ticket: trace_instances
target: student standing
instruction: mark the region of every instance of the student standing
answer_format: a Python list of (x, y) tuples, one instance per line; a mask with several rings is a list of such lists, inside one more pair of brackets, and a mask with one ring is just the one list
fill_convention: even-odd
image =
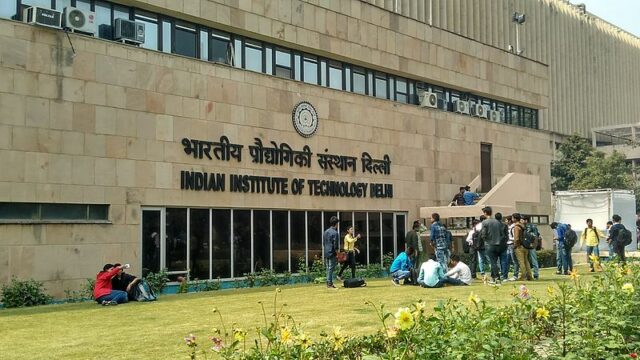
[(586, 222), (587, 226), (582, 233), (580, 239), (580, 250), (586, 243), (586, 249), (587, 259), (590, 266), (590, 272), (595, 272), (594, 264), (591, 258), (592, 254), (599, 258), (599, 243), (600, 239), (606, 236), (599, 230), (594, 227), (592, 219), (587, 219)]
[(355, 248), (355, 244), (361, 236), (360, 234), (353, 236), (353, 226), (349, 226), (346, 234), (344, 238), (344, 251), (348, 253), (347, 261), (343, 263), (337, 277), (338, 280), (342, 280), (342, 274), (348, 265), (351, 269), (351, 278), (355, 278), (355, 271), (356, 267), (355, 260), (355, 254), (358, 250)]

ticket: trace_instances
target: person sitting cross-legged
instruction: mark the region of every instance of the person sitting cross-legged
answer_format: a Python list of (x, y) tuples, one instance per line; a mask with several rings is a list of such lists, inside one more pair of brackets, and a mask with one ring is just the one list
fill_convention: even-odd
[(412, 247), (408, 247), (405, 252), (400, 253), (394, 260), (391, 266), (389, 271), (391, 275), (392, 279), (392, 283), (397, 286), (400, 285), (400, 280), (407, 279), (411, 279), (411, 274), (412, 264), (410, 258), (410, 256), (414, 253), (414, 249)]
[(453, 254), (450, 258), (450, 263), (452, 267), (445, 275), (445, 277), (449, 277), (452, 281), (456, 283), (455, 285), (468, 285), (472, 282), (472, 277), (470, 268), (464, 263), (460, 260), (459, 255)]
[(113, 290), (111, 281), (121, 270), (129, 267), (128, 264), (117, 266), (112, 265), (114, 264), (105, 264), (102, 271), (97, 274), (93, 292), (93, 296), (96, 302), (103, 305), (115, 305), (128, 302), (128, 296), (127, 292), (118, 290)]
[[(430, 288), (437, 288), (442, 287), (446, 284), (457, 285), (467, 285), (460, 280), (445, 276), (444, 272), (439, 262), (436, 261), (435, 255), (430, 255), (429, 260), (422, 264), (418, 278), (418, 284), (423, 287)], [(468, 275), (470, 279), (470, 269)]]

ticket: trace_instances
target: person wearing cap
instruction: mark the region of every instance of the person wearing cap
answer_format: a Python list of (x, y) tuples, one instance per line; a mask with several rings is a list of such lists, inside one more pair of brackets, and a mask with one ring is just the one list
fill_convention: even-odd
[(93, 292), (93, 296), (96, 302), (103, 305), (115, 305), (128, 302), (128, 294), (124, 291), (112, 289), (112, 279), (123, 269), (128, 268), (128, 264), (116, 266), (112, 264), (105, 264), (102, 271), (97, 274)]
[[(135, 300), (133, 296), (133, 289), (141, 280), (141, 279), (133, 275), (126, 273), (122, 270), (119, 270), (116, 276), (111, 279), (112, 287), (113, 290), (125, 291), (128, 295), (129, 300)], [(122, 264), (116, 263), (113, 267), (120, 267)]]
[(337, 263), (337, 252), (339, 249), (338, 243), (339, 235), (337, 230), (339, 222), (338, 217), (332, 216), (329, 221), (330, 225), (323, 234), (323, 238), (325, 261), (327, 271), (326, 282), (327, 289), (337, 289), (333, 283), (333, 273)]
[(498, 260), (502, 258), (507, 247), (506, 245), (508, 237), (505, 228), (501, 222), (492, 217), (492, 208), (488, 206), (482, 209), (483, 213), (486, 218), (482, 223), (482, 227), (479, 235), (482, 241), (485, 245), (485, 252), (491, 263), (491, 279), (489, 283), (491, 285), (495, 285), (501, 281), (498, 264)]

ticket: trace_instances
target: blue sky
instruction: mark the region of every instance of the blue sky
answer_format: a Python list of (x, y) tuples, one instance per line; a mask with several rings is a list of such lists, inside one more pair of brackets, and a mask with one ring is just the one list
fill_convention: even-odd
[(639, 37), (640, 37), (640, 23), (638, 14), (640, 14), (640, 0), (570, 0), (572, 4), (585, 3), (587, 11)]

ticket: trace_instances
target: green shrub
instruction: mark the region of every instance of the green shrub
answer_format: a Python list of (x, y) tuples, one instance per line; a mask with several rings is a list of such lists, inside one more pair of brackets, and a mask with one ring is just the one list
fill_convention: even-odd
[(93, 292), (95, 285), (95, 279), (87, 278), (83, 286), (78, 290), (69, 290), (71, 289), (64, 290), (65, 294), (65, 301), (70, 303), (83, 302), (81, 301), (91, 300), (93, 297)]
[(196, 292), (202, 292), (215, 291), (220, 289), (221, 285), (221, 282), (219, 277), (216, 281), (193, 281), (189, 282), (189, 287), (195, 291)]
[(157, 295), (161, 294), (162, 291), (166, 286), (169, 281), (166, 271), (166, 269), (162, 269), (157, 273), (149, 272), (144, 279), (149, 285), (152, 291)]
[(32, 279), (22, 281), (13, 277), (10, 283), (2, 286), (2, 297), (1, 301), (6, 308), (20, 307), (24, 307), (42, 305), (49, 303), (52, 299), (51, 295), (46, 294), (43, 287), (43, 283)]
[(556, 267), (556, 254), (555, 250), (546, 249), (542, 249), (544, 250), (537, 251), (538, 262), (540, 268), (552, 268)]

